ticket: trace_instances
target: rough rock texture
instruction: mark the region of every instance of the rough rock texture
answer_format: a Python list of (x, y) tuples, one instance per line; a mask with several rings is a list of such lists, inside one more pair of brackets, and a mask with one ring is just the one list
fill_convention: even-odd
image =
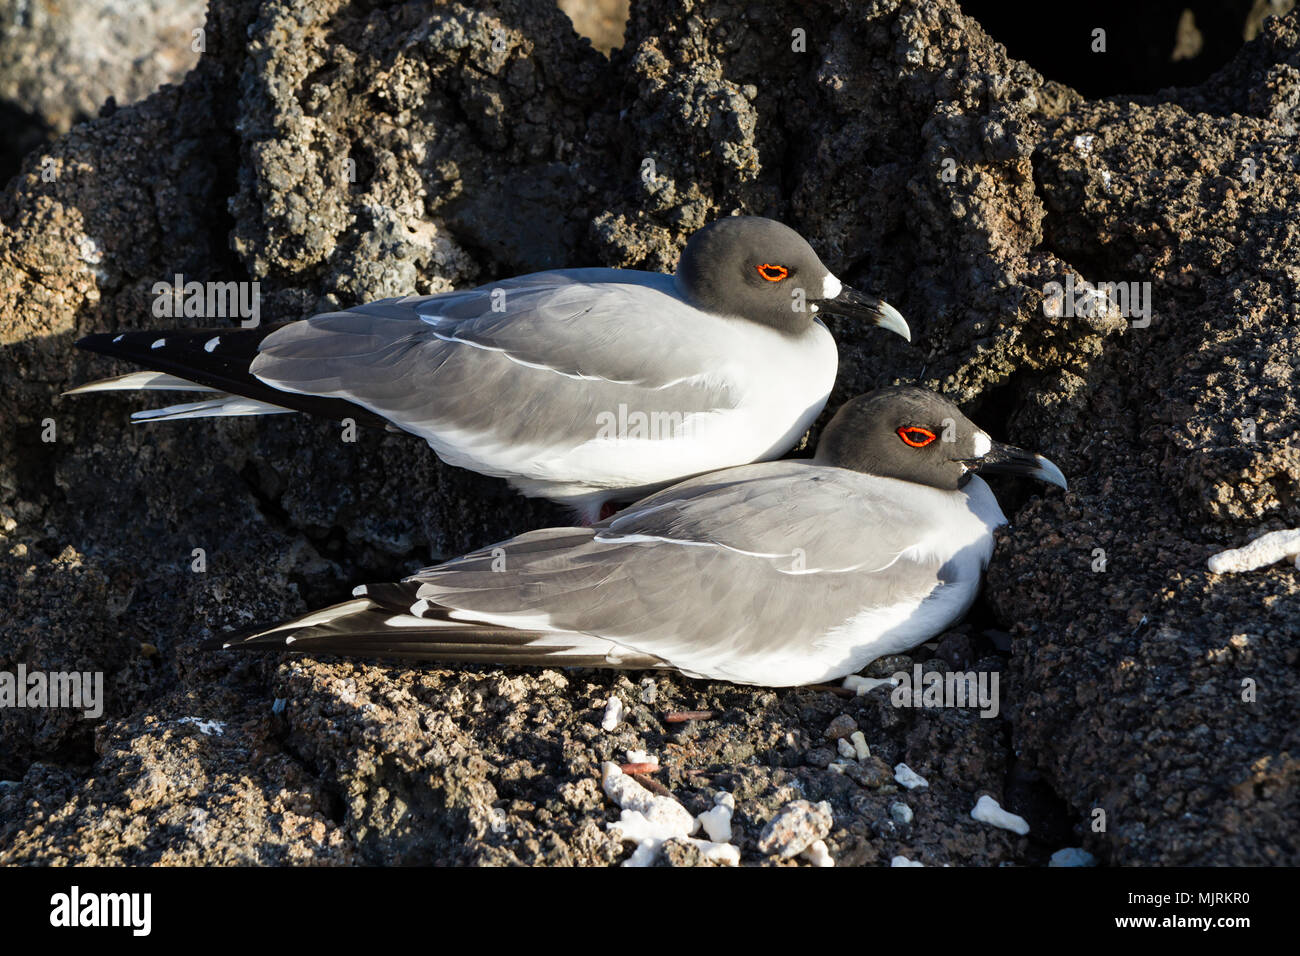
[(164, 83), (179, 81), (196, 63), (206, 38), (193, 32), (203, 27), (206, 0), (0, 0), (0, 114), (6, 128), (5, 142), (0, 146), (0, 179), (7, 179), (23, 154), (51, 134), (64, 134), (73, 123), (94, 116), (110, 97), (122, 106), (142, 99)]
[[(104, 671), (107, 712), (95, 724), (65, 710), (0, 710), (0, 862), (613, 863), (627, 852), (604, 828), (617, 814), (599, 790), (600, 763), (642, 749), (660, 757), (659, 781), (696, 814), (730, 790), (742, 861), (758, 863), (762, 827), (791, 800), (829, 801), (834, 821), (826, 842), (837, 864), (1043, 864), (1054, 850), (1081, 844), (1105, 863), (1297, 863), (1299, 747), (1294, 723), (1300, 578), (1288, 565), (1231, 578), (1209, 575), (1204, 558), (1263, 529), (1300, 526), (1297, 366), (1300, 16), (1275, 19), (1205, 86), (1091, 102), (1014, 60), (953, 4), (650, 1), (634, 4), (625, 45), (607, 61), (543, 0), (503, 0), (493, 5), (212, 0), (205, 56), (182, 84), (78, 127), (46, 150), (59, 174), (49, 183), (34, 152), (0, 199), (0, 666)], [(203, 637), (341, 598), (356, 581), (376, 580), (565, 516), (491, 481), (441, 466), (418, 441), (369, 431), (348, 444), (335, 423), (289, 417), (128, 427), (123, 397), (60, 398), (61, 389), (111, 369), (70, 346), (84, 332), (154, 326), (152, 284), (173, 277), (260, 282), (264, 322), (398, 292), (425, 292), (562, 263), (671, 268), (691, 229), (734, 210), (776, 216), (801, 229), (840, 276), (888, 297), (913, 323), (915, 346), (840, 324), (841, 377), (831, 406), (875, 384), (916, 380), (951, 394), (996, 435), (1049, 454), (1073, 480), (1069, 494), (1010, 483), (998, 488), (1009, 517), (984, 597), (957, 632), (867, 671), (957, 667), (1000, 672), (1002, 714), (894, 708), (885, 688), (851, 699), (808, 688), (778, 692), (670, 678), (607, 673), (386, 667), (364, 662), (233, 658), (196, 650)], [(1044, 284), (1150, 281), (1152, 320), (1044, 315)], [(984, 792), (1031, 823), (1027, 838), (975, 822), (969, 811)], [(826, 729), (845, 714), (864, 732), (872, 757), (843, 764)], [(930, 785), (903, 792), (888, 769), (904, 761)], [(611, 693), (629, 709), (614, 733), (598, 726)], [(710, 721), (664, 722), (677, 709), (715, 711)]]

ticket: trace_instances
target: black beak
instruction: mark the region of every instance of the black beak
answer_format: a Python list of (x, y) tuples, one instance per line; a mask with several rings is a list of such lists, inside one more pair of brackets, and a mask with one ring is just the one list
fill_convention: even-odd
[(962, 462), (972, 471), (984, 474), (1007, 474), (1033, 477), (1068, 490), (1067, 479), (1055, 464), (1043, 456), (1003, 443), (993, 442), (991, 448), (984, 456)]
[(893, 307), (881, 299), (844, 287), (835, 298), (819, 300), (817, 304), (823, 312), (852, 320), (864, 320), (898, 334), (911, 342), (910, 330), (903, 316)]

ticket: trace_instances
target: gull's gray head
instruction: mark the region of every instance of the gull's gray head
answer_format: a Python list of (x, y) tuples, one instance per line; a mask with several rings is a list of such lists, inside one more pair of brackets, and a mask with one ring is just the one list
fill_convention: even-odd
[(910, 331), (903, 317), (886, 302), (845, 287), (820, 260), (814, 250), (797, 232), (778, 222), (761, 217), (739, 216), (717, 220), (693, 234), (684, 250), (676, 274), (681, 291), (692, 304), (710, 313), (740, 316), (792, 333), (806, 329), (819, 314), (831, 314), (853, 319), (861, 319), (895, 332), (910, 340)]
[(816, 462), (950, 490), (959, 489), (973, 473), (999, 473), (1027, 475), (1066, 489), (1067, 481), (1056, 465), (1040, 455), (992, 440), (951, 402), (931, 391), (916, 386), (882, 388), (852, 399), (840, 408), (821, 436), (815, 458)]

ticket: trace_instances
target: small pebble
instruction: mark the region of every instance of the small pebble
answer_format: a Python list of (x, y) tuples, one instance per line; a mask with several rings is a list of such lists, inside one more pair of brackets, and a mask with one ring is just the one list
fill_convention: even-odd
[(924, 867), (923, 863), (919, 861), (910, 861), (907, 857), (900, 855), (896, 855), (891, 860), (890, 867)]
[(855, 692), (856, 696), (862, 696), (879, 687), (886, 686), (895, 686), (897, 682), (893, 678), (876, 679), (850, 675), (844, 678), (842, 686)]
[(815, 804), (805, 800), (795, 800), (783, 807), (764, 827), (757, 847), (761, 852), (787, 859), (794, 857), (828, 835), (833, 824), (831, 805), (825, 801)]
[(1097, 859), (1092, 854), (1081, 848), (1064, 848), (1053, 853), (1049, 859), (1049, 867), (1092, 867), (1097, 865)]
[(835, 863), (824, 841), (819, 839), (813, 842), (808, 848), (804, 850), (802, 856), (816, 867), (834, 867)]
[(859, 728), (856, 721), (847, 714), (840, 714), (832, 720), (826, 728), (825, 735), (826, 739), (840, 739), (848, 737)]
[(966, 670), (972, 659), (972, 650), (970, 638), (966, 634), (959, 632), (948, 632), (940, 641), (937, 650), (937, 655), (958, 670)]
[(894, 779), (902, 786), (909, 790), (928, 787), (928, 781), (913, 770), (904, 763), (899, 763), (894, 768)]
[(805, 755), (805, 763), (810, 766), (821, 769), (824, 769), (830, 765), (835, 756), (831, 750), (823, 748), (815, 748), (808, 751)]
[(865, 760), (871, 756), (870, 750), (862, 731), (855, 731), (850, 735), (850, 740), (855, 750), (856, 758), (860, 761)]
[(893, 774), (888, 764), (876, 757), (872, 756), (860, 762), (856, 761), (845, 766), (845, 774), (862, 786), (869, 789), (876, 789), (890, 783), (893, 779)]
[(900, 802), (895, 802), (890, 805), (890, 815), (893, 820), (900, 824), (906, 825), (911, 823), (914, 817), (913, 811), (907, 804)]
[(641, 683), (640, 699), (643, 704), (651, 705), (655, 703), (657, 699), (657, 685), (654, 679), (646, 678)]
[(737, 866), (740, 862), (740, 852), (738, 847), (728, 843), (706, 841), (688, 837), (684, 838), (685, 842), (698, 848), (706, 860), (731, 866)]
[(857, 760), (857, 752), (853, 745), (847, 740), (840, 737), (837, 741), (837, 746), (840, 756), (849, 759)]

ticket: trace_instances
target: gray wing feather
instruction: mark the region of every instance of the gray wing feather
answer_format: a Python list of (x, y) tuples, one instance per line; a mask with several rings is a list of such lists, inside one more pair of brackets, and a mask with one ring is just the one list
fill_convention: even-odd
[(805, 646), (867, 608), (922, 601), (941, 583), (938, 562), (906, 556), (919, 516), (872, 493), (869, 475), (787, 461), (750, 465), (687, 481), (657, 494), (592, 529), (551, 529), (530, 533), (413, 576), (421, 599), (483, 619), (592, 634), (671, 662), (685, 671), (719, 670), (735, 656)]
[[(289, 391), (346, 398), (439, 445), (452, 435), (449, 461), (468, 447), (470, 458), (506, 449), (513, 460), (595, 436), (599, 415), (624, 403), (645, 412), (693, 413), (735, 407), (739, 399), (709, 364), (726, 349), (701, 340), (693, 327), (694, 312), (673, 294), (671, 277), (643, 272), (635, 283), (613, 269), (529, 275), (463, 292), (386, 300), (293, 323), (267, 337), (250, 369), (261, 381)], [(493, 311), (494, 293), (500, 292), (505, 312)], [(654, 323), (627, 321), (652, 314)], [(503, 406), (519, 414), (501, 415)]]

